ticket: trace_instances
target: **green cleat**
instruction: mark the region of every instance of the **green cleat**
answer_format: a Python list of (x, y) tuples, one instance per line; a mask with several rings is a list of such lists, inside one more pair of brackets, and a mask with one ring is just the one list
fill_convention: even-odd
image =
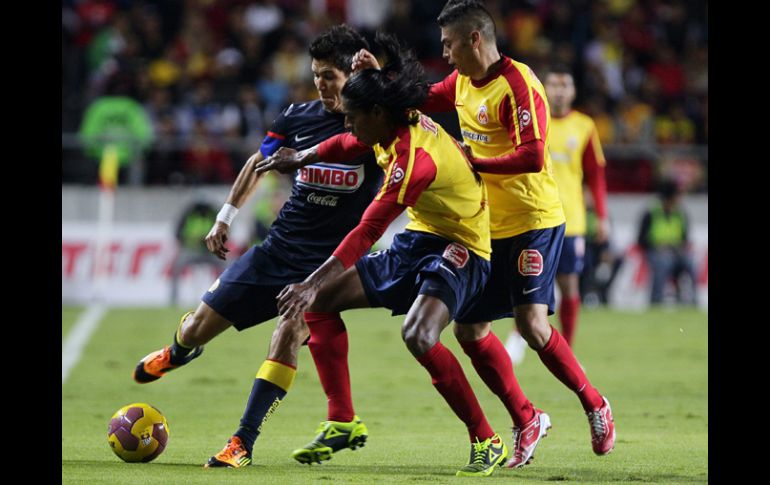
[(354, 450), (359, 447), (363, 447), (368, 436), (368, 430), (358, 416), (354, 416), (353, 422), (323, 421), (315, 432), (319, 434), (310, 443), (299, 449), (293, 451), (292, 457), (301, 463), (309, 465), (313, 463), (321, 464), (322, 460), (330, 460), (333, 453), (348, 448)]
[(477, 441), (472, 443), (469, 463), (456, 472), (456, 476), (488, 476), (492, 474), (497, 466), (501, 466), (504, 464), (508, 454), (508, 448), (498, 434), (496, 434), (482, 442)]

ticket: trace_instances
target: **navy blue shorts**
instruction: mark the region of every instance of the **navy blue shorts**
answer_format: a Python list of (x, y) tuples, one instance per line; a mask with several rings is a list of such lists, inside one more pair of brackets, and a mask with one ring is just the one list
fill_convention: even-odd
[(432, 234), (408, 230), (396, 235), (389, 249), (371, 253), (357, 260), (356, 266), (363, 288), (372, 307), (384, 307), (392, 310), (393, 315), (406, 314), (419, 294), (438, 297), (449, 309), (451, 319), (463, 315), (480, 294), (490, 274), (490, 263), (460, 244)]
[(457, 319), (458, 323), (465, 323), (469, 324), (500, 319), (513, 316), (513, 307), (524, 304), (542, 303), (548, 305), (548, 314), (553, 315), (555, 305), (554, 286), (555, 276), (564, 237), (565, 224), (551, 228), (534, 230), (509, 238), (492, 240), (492, 273), (482, 295), (468, 313)]
[(200, 299), (231, 323), (240, 331), (276, 317), (278, 313), (276, 297), (286, 285), (303, 281), (312, 271), (297, 268), (290, 262), (260, 246), (254, 246), (228, 267), (204, 294)]
[(585, 240), (583, 236), (565, 236), (560, 258), (557, 270), (557, 274), (578, 274), (582, 273), (584, 265), (585, 247)]

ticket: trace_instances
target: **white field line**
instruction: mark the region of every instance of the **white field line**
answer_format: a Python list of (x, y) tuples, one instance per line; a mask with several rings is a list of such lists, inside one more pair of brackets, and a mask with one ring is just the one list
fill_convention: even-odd
[(108, 309), (108, 308), (101, 304), (96, 304), (88, 307), (80, 316), (71, 330), (70, 330), (62, 347), (62, 386), (68, 377), (70, 372), (80, 359), (83, 349), (98, 326)]

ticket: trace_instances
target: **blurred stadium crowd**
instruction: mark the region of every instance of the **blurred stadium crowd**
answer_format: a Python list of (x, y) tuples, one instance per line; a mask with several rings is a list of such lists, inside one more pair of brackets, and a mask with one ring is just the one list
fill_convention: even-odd
[[(90, 184), (96, 181), (98, 154), (84, 150), (82, 134), (88, 131), (86, 116), (100, 99), (126, 95), (137, 102), (135, 124), (142, 125), (136, 142), (141, 147), (121, 171), (121, 181), (146, 185), (193, 184), (230, 184), (249, 155), (255, 151), (275, 116), (290, 103), (316, 98), (306, 49), (311, 39), (331, 25), (345, 21), (372, 39), (378, 27), (396, 34), (414, 48), (434, 82), (449, 74), (449, 67), (441, 57), (440, 31), (435, 20), (446, 0), (62, 0), (62, 183)], [(608, 160), (608, 189), (613, 192), (650, 192), (659, 178), (677, 178), (686, 190), (704, 192), (707, 187), (708, 102), (708, 5), (704, 0), (486, 0), (486, 5), (497, 21), (500, 52), (528, 64), (542, 78), (550, 63), (557, 62), (572, 66), (577, 86), (576, 108), (594, 117)], [(451, 131), (456, 120), (437, 118)], [(131, 172), (127, 167), (138, 163), (142, 169)]]

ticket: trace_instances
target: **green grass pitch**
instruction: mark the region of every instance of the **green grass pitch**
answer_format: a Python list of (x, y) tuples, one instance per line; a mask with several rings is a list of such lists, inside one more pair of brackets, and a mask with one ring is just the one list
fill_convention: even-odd
[[(254, 465), (244, 469), (203, 469), (206, 459), (219, 450), (236, 429), (258, 367), (264, 359), (274, 321), (240, 333), (230, 329), (209, 344), (200, 359), (152, 384), (137, 385), (130, 375), (139, 358), (169, 343), (183, 309), (110, 309), (84, 349), (82, 356), (62, 387), (62, 484), (234, 484), (461, 483), (474, 479), (454, 477), (455, 471), (467, 461), (470, 446), (465, 429), (432, 386), (428, 375), (403, 346), (399, 330), (402, 317), (391, 317), (385, 309), (351, 311), (343, 314), (349, 329), (351, 378), (355, 408), (369, 428), (369, 439), (364, 449), (342, 451), (321, 466), (299, 465), (290, 456), (291, 450), (308, 442), (326, 412), (326, 402), (306, 346), (300, 352), (298, 373), (292, 390), (262, 431), (254, 449)], [(708, 426), (707, 313), (694, 310), (662, 310), (636, 313), (602, 310), (583, 310), (574, 350), (593, 384), (611, 400), (618, 434), (614, 452), (601, 458), (592, 454), (588, 423), (576, 397), (548, 372), (531, 349), (515, 373), (532, 403), (549, 413), (554, 426), (538, 447), (533, 464), (519, 470), (499, 469), (483, 483), (552, 484), (559, 481), (584, 484), (649, 483), (706, 483), (708, 479)], [(147, 401), (166, 414), (170, 430), (169, 446), (160, 457), (150, 464), (126, 464), (113, 455), (106, 441), (107, 424), (113, 412), (127, 403)], [(493, 428), (511, 445), (510, 420), (499, 400), (483, 384), (448, 328), (442, 340), (460, 360)], [(64, 340), (82, 308), (62, 308), (62, 334)], [(504, 340), (513, 321), (496, 321), (494, 331)]]

